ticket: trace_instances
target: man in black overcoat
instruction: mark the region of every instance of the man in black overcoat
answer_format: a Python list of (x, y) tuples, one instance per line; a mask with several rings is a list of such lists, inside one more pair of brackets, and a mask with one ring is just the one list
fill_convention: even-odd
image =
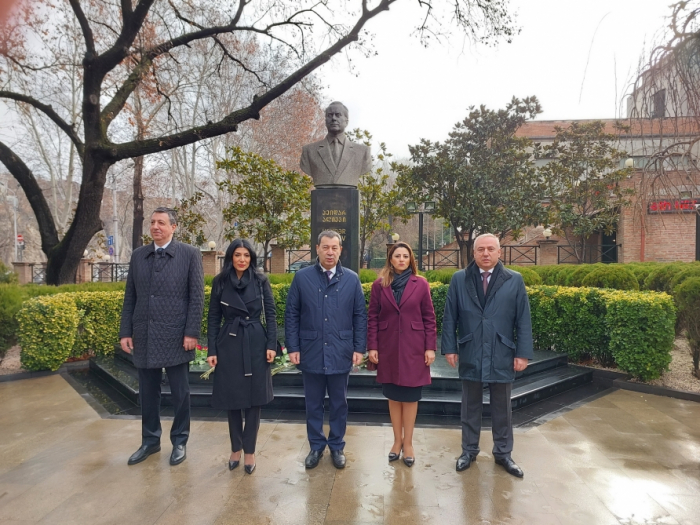
[(174, 210), (167, 208), (157, 208), (151, 216), (150, 231), (153, 243), (136, 249), (132, 254), (126, 287), (119, 335), (122, 349), (131, 354), (139, 375), (139, 394), (142, 411), (142, 446), (129, 458), (128, 465), (139, 463), (160, 449), (161, 426), (160, 411), (162, 368), (166, 370), (171, 390), (174, 415), (170, 436), (173, 448), (169, 464), (177, 465), (186, 459), (186, 445), (190, 428), (190, 392), (188, 380), (189, 362), (195, 358), (195, 349), (200, 332), (204, 300), (204, 283), (201, 251), (196, 248), (172, 239), (177, 226), (177, 218)]

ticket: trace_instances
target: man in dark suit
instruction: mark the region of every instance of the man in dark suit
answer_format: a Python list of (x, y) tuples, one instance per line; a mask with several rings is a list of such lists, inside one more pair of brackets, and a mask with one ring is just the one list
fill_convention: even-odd
[(190, 393), (188, 380), (189, 362), (195, 358), (195, 349), (200, 332), (204, 298), (204, 284), (201, 252), (196, 248), (172, 239), (178, 224), (175, 211), (168, 208), (157, 208), (151, 216), (150, 231), (153, 243), (133, 251), (126, 285), (120, 330), (121, 346), (124, 351), (131, 354), (139, 375), (139, 395), (142, 412), (142, 446), (129, 458), (128, 465), (139, 463), (160, 449), (161, 426), (159, 413), (160, 409), (162, 369), (166, 369), (175, 414), (170, 433), (173, 449), (170, 459), (170, 465), (177, 465), (186, 459), (186, 445), (190, 428)]
[(465, 269), (454, 274), (451, 281), (444, 312), (441, 350), (453, 368), (459, 363), (459, 374), (463, 388), (461, 413), (462, 431), (462, 453), (456, 464), (456, 471), (466, 470), (479, 454), (479, 440), (481, 428), (483, 393), (483, 382), (489, 385), (493, 441), (493, 455), (496, 463), (504, 467), (507, 472), (517, 477), (523, 477), (523, 470), (512, 460), (513, 438), (511, 411), (511, 391), (516, 372), (524, 370), (533, 354), (532, 330), (528, 297), (522, 277), (519, 273), (506, 269), (499, 260), (501, 252), (498, 238), (491, 234), (485, 234), (476, 238), (474, 245), (474, 261)]
[[(305, 461), (305, 468), (310, 469), (316, 467), (326, 447), (330, 448), (332, 460), (335, 468), (345, 468), (344, 441), (348, 414), (347, 393), (349, 375), (353, 365), (361, 364), (366, 348), (366, 336), (367, 330), (365, 301), (360, 281), (356, 273), (342, 266), (339, 261), (341, 252), (340, 235), (334, 231), (324, 231), (319, 234), (317, 249), (318, 257), (315, 265), (296, 272), (287, 296), (285, 316), (285, 340), (290, 361), (302, 371), (306, 407), (307, 433), (311, 449)], [(330, 413), (329, 418), (330, 433), (326, 439), (323, 429), (325, 392), (328, 393)]]
[(356, 187), (359, 181), (359, 177), (371, 171), (371, 152), (369, 147), (361, 144), (354, 143), (347, 138), (344, 132), (348, 124), (348, 109), (340, 102), (332, 102), (326, 110), (325, 118), (328, 135), (322, 140), (303, 147), (300, 165), (303, 172), (311, 176), (316, 187), (331, 186), (349, 186)]

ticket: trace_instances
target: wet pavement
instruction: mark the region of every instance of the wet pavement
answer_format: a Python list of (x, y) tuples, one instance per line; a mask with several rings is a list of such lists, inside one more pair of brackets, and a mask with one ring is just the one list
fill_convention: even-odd
[[(392, 442), (391, 428), (385, 425), (349, 425), (346, 439), (347, 469), (335, 470), (327, 453), (318, 468), (306, 472), (302, 464), (308, 449), (303, 422), (263, 422), (259, 434), (256, 472), (247, 476), (241, 468), (231, 472), (226, 465), (229, 448), (226, 422), (213, 420), (193, 420), (187, 460), (176, 468), (168, 465), (170, 446), (164, 439), (163, 450), (137, 465), (127, 466), (126, 459), (140, 444), (140, 420), (129, 416), (111, 416), (86, 393), (80, 395), (62, 375), (0, 383), (0, 525), (13, 524), (278, 524), (438, 523), (442, 525), (471, 523), (568, 524), (700, 524), (700, 404), (626, 391), (614, 391), (539, 422), (516, 429), (514, 458), (526, 473), (524, 479), (515, 479), (493, 463), (490, 432), (482, 433), (482, 452), (473, 466), (462, 474), (454, 471), (455, 458), (460, 454), (460, 431), (456, 428), (419, 427), (415, 437), (416, 465), (410, 469), (401, 462), (388, 463), (386, 457)], [(164, 436), (171, 423), (165, 420)]]

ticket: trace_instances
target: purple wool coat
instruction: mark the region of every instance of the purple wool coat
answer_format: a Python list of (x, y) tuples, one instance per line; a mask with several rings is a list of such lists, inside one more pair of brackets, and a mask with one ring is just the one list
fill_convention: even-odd
[(428, 282), (424, 279), (414, 275), (409, 279), (402, 296), (400, 306), (396, 304), (391, 287), (383, 287), (379, 278), (372, 285), (368, 317), (368, 327), (367, 350), (378, 350), (377, 383), (391, 383), (402, 386), (413, 387), (431, 384), (430, 368), (425, 365), (425, 350), (436, 350), (437, 338), (435, 315)]

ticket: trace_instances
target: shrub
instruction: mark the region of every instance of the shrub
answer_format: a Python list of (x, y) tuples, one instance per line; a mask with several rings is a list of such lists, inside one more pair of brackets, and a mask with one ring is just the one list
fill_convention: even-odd
[(449, 286), (452, 276), (460, 269), (456, 268), (443, 268), (445, 269), (429, 270), (425, 271), (424, 275), (429, 282), (438, 282)]
[(534, 347), (538, 349), (545, 350), (552, 349), (556, 344), (557, 325), (556, 294), (559, 288), (552, 286), (527, 287), (527, 291), (530, 304)]
[(634, 263), (629, 263), (625, 264), (625, 268), (626, 268), (634, 274), (638, 281), (641, 290), (646, 289), (645, 282), (649, 274), (657, 268), (659, 267), (659, 263), (653, 262), (636, 262)]
[(568, 283), (572, 275), (578, 270), (580, 265), (560, 265), (559, 271), (556, 274), (555, 280), (554, 284), (561, 286), (568, 286), (567, 282)]
[(295, 274), (293, 273), (285, 273), (283, 274), (268, 274), (268, 277), (271, 284), (291, 284)]
[(695, 277), (700, 277), (700, 264), (691, 264), (686, 267), (682, 270), (675, 274), (669, 283), (669, 291), (675, 295), (677, 287), (687, 279)]
[(607, 290), (601, 292), (606, 301), (605, 328), (610, 338), (609, 342), (610, 352), (619, 368), (644, 381), (652, 380), (658, 378), (671, 362), (671, 352), (674, 340), (675, 310), (672, 298), (666, 294), (646, 292), (630, 292)]
[(694, 372), (695, 376), (700, 379), (700, 276), (686, 278), (675, 290), (675, 298), (678, 310), (679, 324), (686, 332), (693, 358)]
[(444, 314), (445, 304), (449, 286), (441, 283), (430, 283), (430, 291), (436, 318), (437, 331), (440, 333), (442, 329), (443, 318)]
[(377, 272), (371, 269), (360, 269), (359, 276), (361, 283), (373, 283), (378, 277)]
[(670, 283), (674, 276), (681, 271), (685, 269), (687, 265), (683, 263), (672, 263), (668, 264), (659, 265), (659, 266), (649, 273), (642, 288), (648, 290), (663, 292), (671, 292)]
[(38, 297), (26, 301), (17, 315), (19, 326), (19, 342), (22, 348), (21, 353), (21, 362), (24, 369), (32, 371), (45, 370), (57, 370), (66, 360), (70, 355), (75, 342), (80, 315), (73, 298), (68, 294), (61, 294), (56, 296)]
[(204, 278), (204, 282), (205, 286), (212, 286), (215, 276), (211, 275), (205, 275)]
[(0, 284), (16, 284), (18, 280), (17, 275), (12, 269), (4, 265), (4, 263), (0, 260)]
[(605, 365), (611, 364), (612, 356), (608, 350), (608, 342), (604, 324), (602, 320), (605, 313), (605, 305), (599, 290), (592, 288), (575, 288), (561, 287), (555, 295), (554, 328), (556, 335), (554, 347), (556, 351), (566, 353), (571, 359), (579, 361), (590, 356), (595, 358)]
[(583, 286), (582, 282), (585, 277), (590, 273), (597, 269), (599, 267), (604, 265), (601, 264), (584, 264), (580, 265), (577, 265), (575, 270), (568, 275), (568, 279), (566, 281), (565, 286), (578, 287)]
[(70, 355), (77, 358), (92, 350), (97, 355), (109, 355), (113, 353), (115, 344), (119, 341), (119, 331), (124, 294), (120, 292), (76, 292), (78, 293), (65, 294), (72, 298), (77, 309), (80, 313), (80, 320), (77, 330), (75, 342)]
[(15, 316), (20, 309), (23, 302), (27, 297), (20, 287), (15, 285), (0, 284), (0, 356), (4, 355), (5, 351), (16, 342), (16, 336), (18, 324)]
[(602, 265), (595, 269), (583, 278), (581, 282), (582, 286), (586, 287), (609, 288), (620, 290), (639, 290), (639, 284), (637, 280), (630, 271), (619, 265), (614, 266), (610, 265)]
[(542, 280), (538, 273), (528, 267), (514, 266), (508, 266), (506, 267), (521, 274), (523, 278), (524, 282), (526, 286), (533, 286), (542, 284)]

